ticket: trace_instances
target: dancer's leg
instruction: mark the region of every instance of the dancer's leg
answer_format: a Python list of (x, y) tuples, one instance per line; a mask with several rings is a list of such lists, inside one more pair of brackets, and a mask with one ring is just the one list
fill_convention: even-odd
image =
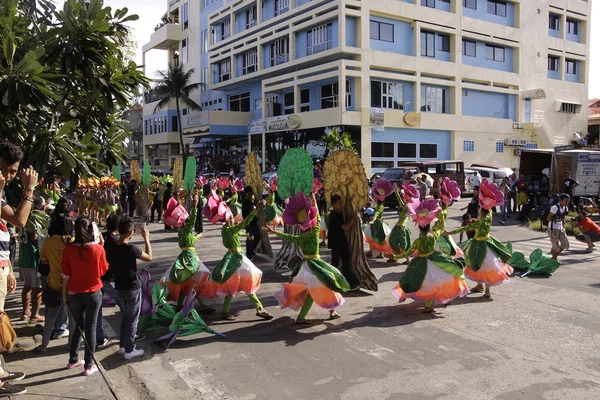
[(235, 317), (229, 312), (231, 303), (234, 296), (230, 295), (229, 295), (225, 297), (224, 301), (221, 315), (221, 319), (226, 320), (235, 320)]
[(314, 302), (310, 294), (308, 294), (304, 303), (296, 320), (297, 323), (306, 323), (306, 317), (308, 313)]
[(255, 306), (256, 310), (257, 310), (256, 315), (267, 320), (269, 320), (273, 318), (273, 316), (265, 310), (262, 304), (258, 298), (255, 294), (248, 294), (248, 297), (251, 303)]
[(431, 299), (426, 301), (424, 311), (422, 312), (429, 313), (433, 312), (433, 308), (432, 306), (435, 299), (435, 297)]

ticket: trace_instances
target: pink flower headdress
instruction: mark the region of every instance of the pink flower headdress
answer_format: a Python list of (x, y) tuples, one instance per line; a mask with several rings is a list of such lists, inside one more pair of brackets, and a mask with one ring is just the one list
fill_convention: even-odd
[(302, 192), (298, 192), (295, 197), (288, 198), (285, 202), (285, 210), (283, 214), (283, 220), (286, 225), (299, 225), (304, 232), (315, 227), (316, 227), (318, 209), (312, 206), (310, 198), (305, 197)]

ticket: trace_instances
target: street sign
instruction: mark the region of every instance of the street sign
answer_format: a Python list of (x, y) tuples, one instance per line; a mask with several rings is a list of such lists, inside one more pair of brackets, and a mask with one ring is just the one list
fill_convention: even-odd
[(555, 152), (560, 152), (570, 150), (576, 149), (574, 145), (564, 145), (562, 146), (555, 146), (554, 149)]

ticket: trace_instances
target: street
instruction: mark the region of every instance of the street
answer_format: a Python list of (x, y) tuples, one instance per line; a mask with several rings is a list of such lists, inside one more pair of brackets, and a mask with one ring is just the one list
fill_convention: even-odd
[[(600, 318), (598, 310), (600, 291), (599, 251), (589, 254), (582, 252), (586, 246), (571, 239), (571, 249), (561, 259), (561, 266), (552, 277), (513, 277), (509, 284), (492, 288), (492, 300), (474, 293), (430, 314), (421, 313), (422, 304), (410, 301), (398, 304), (392, 292), (406, 266), (373, 259), (370, 264), (379, 281), (379, 292), (373, 293), (362, 291), (345, 295), (346, 303), (338, 309), (344, 318), (328, 322), (328, 312), (314, 305), (308, 317), (320, 320), (311, 326), (298, 326), (293, 322), (297, 312), (279, 309), (273, 295), (290, 273), (276, 273), (264, 256), (255, 262), (264, 272), (261, 288), (257, 294), (274, 319), (266, 322), (257, 318), (251, 304), (243, 294), (235, 298), (231, 310), (237, 317), (237, 321), (219, 321), (219, 312), (223, 301), (209, 302), (218, 311), (204, 319), (211, 327), (227, 336), (222, 338), (204, 334), (181, 338), (166, 352), (151, 342), (165, 331), (147, 333), (147, 339), (137, 345), (147, 352), (140, 361), (125, 362), (117, 353), (118, 342), (96, 353), (122, 399), (236, 399), (361, 399), (460, 400), (481, 399), (516, 400), (595, 400), (600, 398)], [(50, 342), (54, 347), (45, 358), (18, 352), (6, 357), (12, 370), (25, 370), (30, 375), (22, 382), (30, 391), (23, 398), (51, 395), (61, 398), (111, 399), (110, 394), (99, 373), (89, 379), (59, 368), (68, 361), (63, 340)], [(550, 244), (545, 232), (536, 232), (516, 224), (513, 214), (507, 226), (501, 226), (495, 217), (492, 234), (502, 242), (512, 241), (514, 250), (524, 252), (527, 257), (537, 247), (548, 253)], [(149, 264), (153, 277), (158, 279), (178, 254), (176, 234), (162, 232), (162, 225), (154, 224), (150, 228), (155, 261)], [(211, 269), (226, 252), (220, 242), (219, 227), (204, 223), (204, 239), (195, 244), (201, 260)], [(449, 229), (455, 229), (468, 199), (463, 199), (450, 209)], [(118, 332), (119, 318), (116, 308), (105, 308), (105, 324)], [(395, 212), (386, 209), (385, 219), (390, 226), (396, 222)], [(274, 249), (279, 250), (281, 240), (272, 238)], [(321, 253), (327, 261), (330, 251), (322, 249)]]

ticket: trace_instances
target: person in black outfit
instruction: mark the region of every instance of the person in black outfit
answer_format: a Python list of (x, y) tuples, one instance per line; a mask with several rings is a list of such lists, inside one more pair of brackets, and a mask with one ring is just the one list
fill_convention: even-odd
[[(172, 196), (173, 192), (173, 185), (171, 182), (167, 182), (166, 187), (166, 188), (163, 193), (162, 199), (162, 203), (163, 213), (166, 209), (169, 201)], [(173, 228), (165, 223), (164, 226), (165, 231), (171, 231), (174, 229)]]
[(120, 195), (121, 213), (124, 214), (128, 214), (128, 202), (127, 189), (127, 185), (125, 182), (125, 178), (121, 178), (121, 184), (119, 185)]
[[(248, 225), (247, 224), (246, 231), (249, 236), (247, 237), (246, 244), (246, 250), (247, 256), (251, 261), (255, 255), (255, 251), (260, 241), (260, 230), (257, 217), (254, 217)], [(253, 188), (247, 185), (244, 189), (245, 198), (242, 202), (242, 216), (244, 219), (254, 210), (255, 206), (253, 195)]]
[(154, 214), (156, 210), (157, 216), (157, 222), (160, 222), (161, 217), (163, 209), (162, 186), (160, 183), (156, 183), (155, 191), (150, 193), (154, 195), (151, 211), (150, 222), (154, 224)]
[(517, 219), (522, 222), (525, 222), (531, 212), (537, 205), (537, 201), (538, 195), (531, 183), (528, 187), (526, 192), (527, 196), (527, 203), (523, 206), (521, 211)]
[(127, 191), (129, 203), (129, 215), (132, 219), (133, 218), (136, 208), (136, 199), (137, 185), (137, 181), (134, 179), (132, 179), (129, 184), (127, 188)]
[(344, 276), (350, 285), (352, 290), (360, 290), (360, 283), (356, 275), (351, 268), (350, 250), (345, 232), (351, 228), (353, 224), (357, 223), (358, 218), (355, 214), (346, 224), (342, 211), (342, 201), (340, 195), (333, 195), (331, 198), (332, 210), (329, 215), (328, 234), (328, 246), (332, 253), (331, 263), (334, 267), (339, 268), (340, 260), (342, 265), (341, 269)]
[(565, 172), (565, 177), (564, 182), (565, 190), (564, 192), (570, 196), (569, 209), (570, 211), (574, 210), (573, 200), (574, 198), (574, 191), (575, 187), (579, 185), (579, 182), (571, 178), (571, 176), (570, 171), (566, 171), (568, 172)]
[(467, 210), (467, 213), (473, 218), (478, 218), (479, 214), (479, 211), (480, 207), (478, 197), (479, 199), (479, 186), (474, 186), (473, 189), (473, 195), (471, 199), (471, 200), (467, 206), (460, 209), (462, 211)]
[(196, 235), (202, 234), (203, 232), (203, 208), (202, 193), (203, 193), (202, 189), (198, 190), (199, 189), (195, 189), (194, 192), (194, 196), (199, 196), (199, 199), (197, 207), (197, 216), (195, 224), (195, 231)]

